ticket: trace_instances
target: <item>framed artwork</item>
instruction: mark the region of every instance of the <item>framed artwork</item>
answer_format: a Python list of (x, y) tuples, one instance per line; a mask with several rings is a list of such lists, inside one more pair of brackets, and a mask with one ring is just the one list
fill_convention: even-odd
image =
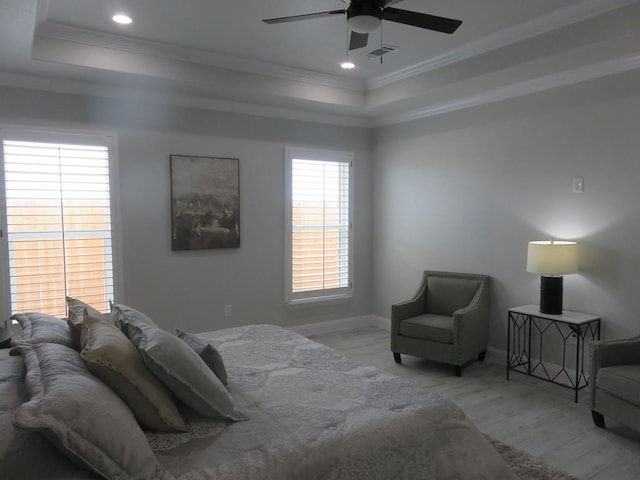
[(171, 201), (172, 247), (173, 251), (229, 248), (240, 248), (239, 188), (239, 159), (228, 158), (170, 155), (171, 181)]

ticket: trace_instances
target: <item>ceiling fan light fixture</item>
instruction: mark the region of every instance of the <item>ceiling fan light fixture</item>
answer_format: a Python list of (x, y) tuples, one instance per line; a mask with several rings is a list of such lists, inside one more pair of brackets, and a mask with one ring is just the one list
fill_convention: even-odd
[(374, 31), (380, 27), (381, 21), (378, 17), (371, 15), (357, 15), (349, 17), (347, 22), (350, 29), (356, 32), (361, 33), (370, 33)]

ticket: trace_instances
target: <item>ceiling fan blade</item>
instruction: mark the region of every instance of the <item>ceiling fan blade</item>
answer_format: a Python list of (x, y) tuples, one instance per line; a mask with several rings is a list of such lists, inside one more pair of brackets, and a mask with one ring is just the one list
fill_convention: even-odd
[(398, 9), (391, 7), (386, 7), (382, 13), (382, 19), (422, 28), (450, 34), (454, 33), (463, 21), (453, 19)]
[(353, 50), (365, 47), (368, 41), (368, 33), (362, 33), (351, 31), (350, 41), (349, 46), (349, 50)]
[(273, 24), (289, 22), (301, 20), (320, 18), (326, 17), (339, 14), (345, 15), (347, 10), (337, 10), (307, 14), (292, 16), (268, 19), (264, 19), (263, 22), (269, 24)]

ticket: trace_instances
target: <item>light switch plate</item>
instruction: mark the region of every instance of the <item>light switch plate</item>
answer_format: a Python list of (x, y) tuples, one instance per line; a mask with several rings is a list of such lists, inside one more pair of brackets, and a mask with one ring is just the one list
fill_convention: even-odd
[(584, 178), (580, 176), (577, 176), (573, 178), (573, 192), (576, 193), (582, 193), (584, 190)]

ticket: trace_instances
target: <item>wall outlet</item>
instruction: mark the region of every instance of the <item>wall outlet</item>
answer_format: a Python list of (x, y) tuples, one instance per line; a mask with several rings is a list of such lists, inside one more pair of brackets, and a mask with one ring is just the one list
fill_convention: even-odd
[(232, 315), (232, 305), (225, 305), (224, 310), (224, 316), (227, 317), (231, 317)]

